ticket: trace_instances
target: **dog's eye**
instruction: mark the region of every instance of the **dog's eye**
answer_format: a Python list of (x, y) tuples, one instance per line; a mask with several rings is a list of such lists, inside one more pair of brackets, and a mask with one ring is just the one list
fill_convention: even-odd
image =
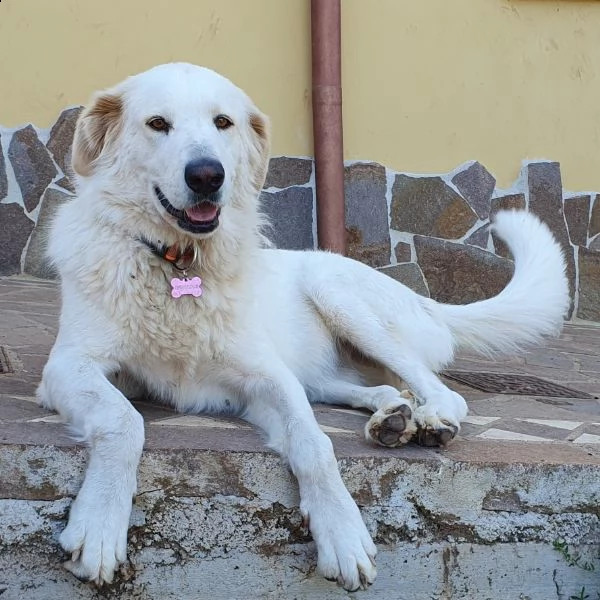
[(153, 117), (146, 122), (147, 126), (153, 130), (159, 132), (168, 133), (171, 128), (171, 126), (164, 118), (156, 116), (158, 117)]
[(223, 114), (215, 116), (214, 123), (217, 129), (224, 130), (234, 125), (233, 124), (232, 120), (227, 116)]

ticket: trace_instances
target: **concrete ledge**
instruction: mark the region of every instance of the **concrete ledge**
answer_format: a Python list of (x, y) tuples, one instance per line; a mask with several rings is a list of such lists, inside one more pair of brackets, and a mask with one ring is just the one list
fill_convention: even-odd
[[(98, 593), (91, 585), (80, 583), (59, 566), (65, 556), (55, 543), (72, 497), (83, 479), (85, 450), (75, 446), (31, 446), (7, 444), (0, 448), (1, 479), (0, 522), (0, 588), (3, 600), (31, 599), (100, 598), (198, 599), (205, 598), (337, 598), (349, 595), (314, 574), (315, 556), (314, 545), (301, 529), (296, 484), (275, 455), (264, 452), (240, 452), (182, 449), (145, 451), (140, 470), (139, 489), (131, 522), (128, 566), (114, 585)], [(598, 463), (593, 457), (576, 464), (506, 462), (501, 456), (496, 461), (468, 462), (454, 459), (446, 453), (407, 448), (384, 457), (352, 456), (340, 460), (343, 476), (379, 546), (379, 577), (372, 589), (357, 597), (418, 600), (425, 598), (532, 599), (566, 598), (584, 585), (589, 591), (598, 585), (598, 575), (569, 565), (552, 545), (559, 538), (592, 560), (600, 545)], [(458, 441), (456, 451), (477, 454), (477, 444)], [(337, 444), (337, 455), (343, 454), (343, 444)]]

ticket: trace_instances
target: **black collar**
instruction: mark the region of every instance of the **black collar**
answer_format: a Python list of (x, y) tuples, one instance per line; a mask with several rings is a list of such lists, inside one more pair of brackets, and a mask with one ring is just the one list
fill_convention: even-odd
[(138, 239), (150, 249), (152, 253), (173, 265), (178, 271), (185, 271), (190, 268), (197, 258), (197, 247), (193, 244), (189, 244), (182, 250), (178, 243), (168, 246), (164, 244), (155, 244), (143, 236)]

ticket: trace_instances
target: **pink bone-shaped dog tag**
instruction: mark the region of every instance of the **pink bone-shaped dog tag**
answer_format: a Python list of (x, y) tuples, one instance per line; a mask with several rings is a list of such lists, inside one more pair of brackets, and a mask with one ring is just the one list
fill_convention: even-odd
[(186, 279), (172, 278), (171, 283), (172, 290), (171, 293), (172, 297), (177, 298), (181, 297), (183, 295), (191, 295), (198, 298), (202, 294), (201, 281), (200, 277), (194, 277), (190, 279)]

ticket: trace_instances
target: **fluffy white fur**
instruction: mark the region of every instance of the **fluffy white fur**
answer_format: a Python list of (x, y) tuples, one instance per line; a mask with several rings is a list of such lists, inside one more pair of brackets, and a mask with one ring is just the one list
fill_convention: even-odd
[[(445, 443), (454, 435), (468, 410), (462, 397), (445, 386), (434, 374), (451, 362), (459, 346), (484, 352), (511, 351), (559, 331), (569, 299), (561, 251), (546, 226), (526, 212), (499, 213), (495, 227), (516, 258), (515, 276), (499, 296), (466, 306), (447, 306), (417, 295), (394, 280), (362, 264), (334, 254), (263, 249), (258, 200), (268, 161), (268, 123), (248, 97), (228, 80), (209, 70), (186, 64), (168, 64), (133, 77), (113, 89), (96, 95), (78, 122), (72, 161), (77, 174), (77, 197), (61, 208), (51, 231), (49, 254), (60, 272), (63, 302), (59, 333), (38, 390), (41, 403), (58, 411), (89, 446), (89, 467), (60, 542), (73, 557), (66, 565), (77, 577), (109, 583), (118, 564), (126, 559), (127, 530), (144, 436), (142, 418), (114, 383), (116, 373), (126, 374), (177, 409), (195, 411), (233, 410), (267, 433), (269, 444), (287, 461), (299, 483), (302, 510), (317, 546), (319, 572), (350, 590), (368, 586), (376, 577), (374, 546), (357, 507), (341, 481), (330, 440), (318, 428), (309, 401), (345, 403), (374, 411), (366, 429), (367, 438), (392, 447), (414, 438), (429, 443)], [(157, 199), (153, 186), (158, 185), (176, 208), (184, 209), (187, 190), (183, 172), (188, 161), (205, 155), (220, 160), (225, 170), (219, 227), (208, 235), (192, 235), (179, 228)], [(196, 244), (199, 258), (189, 274), (203, 278), (203, 296), (171, 298), (169, 280), (176, 274), (171, 264), (152, 254), (139, 237), (168, 244)], [(169, 134), (153, 131), (146, 122), (158, 114), (173, 124)], [(235, 126), (225, 130), (215, 128), (214, 117), (221, 112), (230, 116)], [(399, 391), (404, 381), (412, 394)]]

